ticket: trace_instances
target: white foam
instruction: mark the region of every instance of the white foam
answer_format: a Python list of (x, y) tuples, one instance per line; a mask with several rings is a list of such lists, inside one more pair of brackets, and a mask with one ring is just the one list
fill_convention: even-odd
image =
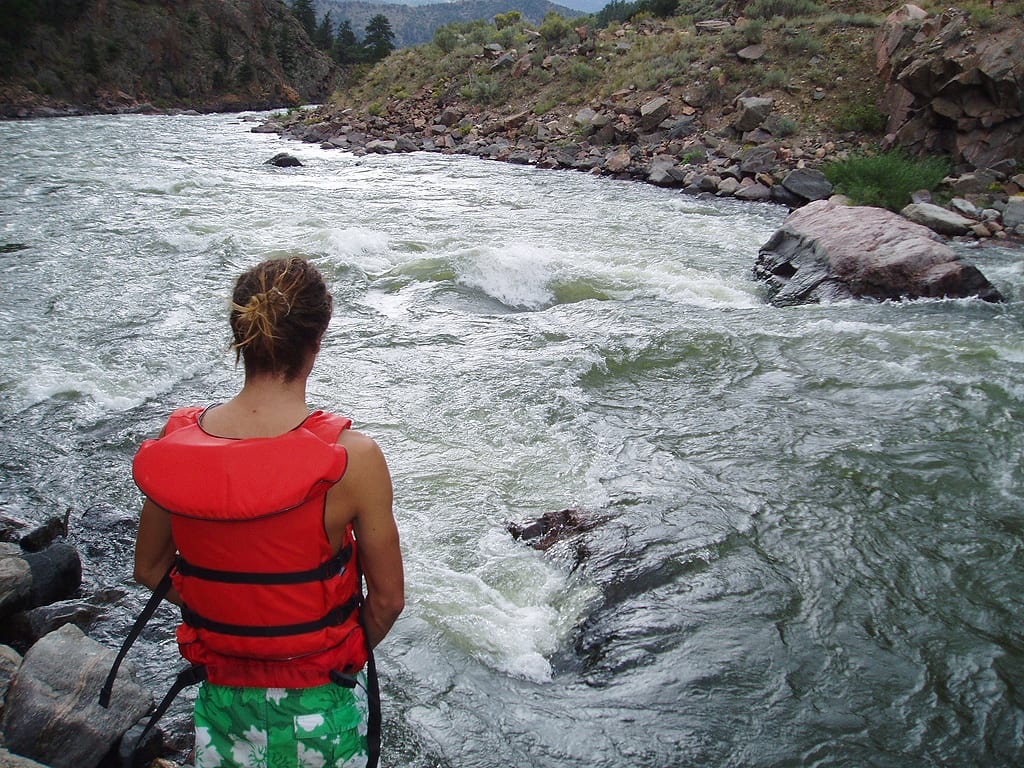
[(537, 682), (549, 681), (553, 675), (548, 658), (577, 623), (588, 602), (585, 589), (570, 587), (563, 571), (533, 550), (519, 545), (504, 531), (493, 530), (483, 534), (472, 554), (479, 560), (477, 565), (443, 564), (435, 561), (417, 560), (408, 563), (410, 585), (422, 592), (412, 595), (411, 602), (422, 619), (435, 626), (454, 644), (469, 656), (505, 674)]
[(480, 247), (455, 255), (456, 266), (461, 284), (477, 289), (514, 309), (539, 309), (554, 304), (555, 296), (549, 285), (552, 278), (553, 254), (541, 248), (524, 243), (514, 243), (500, 248)]
[(349, 266), (357, 266), (367, 272), (384, 272), (393, 266), (392, 252), (386, 233), (376, 230), (357, 228), (331, 229), (323, 230), (319, 236), (322, 247), (326, 250), (328, 261)]

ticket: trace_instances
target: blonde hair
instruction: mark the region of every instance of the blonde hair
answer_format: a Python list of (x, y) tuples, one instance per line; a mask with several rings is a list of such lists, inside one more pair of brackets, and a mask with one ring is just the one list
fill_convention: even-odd
[(299, 375), (311, 352), (315, 351), (330, 320), (333, 302), (322, 276), (314, 266), (301, 257), (289, 257), (264, 261), (241, 275), (237, 280), (232, 298), (230, 322), (234, 338), (232, 346), (236, 354), (236, 360), (243, 360), (247, 373), (281, 373), (288, 381)]

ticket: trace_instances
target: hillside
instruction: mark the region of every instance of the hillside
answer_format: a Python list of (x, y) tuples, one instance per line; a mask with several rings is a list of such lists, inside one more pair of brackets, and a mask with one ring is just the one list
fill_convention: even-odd
[(337, 72), (333, 61), (316, 49), (282, 0), (194, 0), (188, 3), (169, 3), (156, 0), (63, 0), (59, 1), (0, 5), (0, 109), (5, 116), (145, 109), (189, 108), (204, 111), (278, 107), (322, 100), (332, 91)]
[(317, 7), (319, 15), (330, 11), (332, 20), (337, 23), (347, 19), (351, 22), (352, 29), (360, 33), (375, 14), (382, 14), (387, 17), (395, 34), (396, 47), (402, 48), (428, 42), (432, 39), (436, 29), (454, 22), (469, 22), (481, 19), (490, 20), (496, 15), (513, 10), (519, 11), (526, 20), (539, 24), (550, 10), (568, 18), (578, 16), (581, 12), (544, 0), (457, 0), (453, 2), (406, 4), (367, 2), (363, 0), (319, 0)]
[(672, 114), (692, 116), (704, 129), (715, 130), (732, 121), (737, 96), (755, 94), (773, 99), (775, 117), (785, 122), (789, 134), (832, 134), (881, 131), (885, 120), (878, 107), (882, 91), (872, 46), (884, 12), (848, 14), (837, 9), (852, 6), (888, 6), (892, 3), (831, 3), (837, 10), (801, 18), (741, 19), (716, 27), (703, 24), (737, 3), (702, 3), (705, 13), (662, 19), (647, 17), (627, 24), (613, 23), (605, 29), (554, 18), (543, 24), (525, 24), (499, 29), (492, 23), (440, 30), (431, 44), (396, 52), (359, 80), (351, 81), (335, 95), (336, 111), (368, 112), (399, 123), (428, 102), (466, 114), (490, 113), (498, 117), (528, 112), (549, 122), (570, 120), (581, 108), (603, 110), (660, 96), (670, 100)]

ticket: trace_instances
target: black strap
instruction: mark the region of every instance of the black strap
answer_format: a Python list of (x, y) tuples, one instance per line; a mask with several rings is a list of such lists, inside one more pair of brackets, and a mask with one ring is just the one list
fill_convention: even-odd
[(183, 621), (191, 627), (234, 636), (268, 638), (303, 634), (342, 624), (349, 619), (360, 604), (359, 596), (354, 596), (349, 601), (335, 608), (319, 619), (307, 622), (293, 624), (260, 626), (225, 623), (210, 619), (183, 605), (181, 610)]
[(122, 768), (134, 768), (135, 757), (137, 753), (144, 744), (147, 735), (165, 713), (178, 694), (186, 687), (202, 682), (207, 678), (206, 667), (202, 665), (195, 665), (184, 669), (177, 675), (171, 687), (151, 716), (129, 752), (126, 754), (122, 751)]
[(349, 542), (331, 558), (315, 568), (303, 571), (273, 573), (226, 571), (198, 566), (186, 561), (179, 555), (177, 563), (178, 572), (184, 576), (225, 583), (267, 585), (287, 585), (329, 580), (341, 574), (351, 558), (353, 549)]
[(123, 660), (146, 624), (171, 589), (171, 576), (172, 566), (154, 589), (152, 594), (133, 624), (116, 657), (99, 696), (99, 704), (105, 708), (109, 707), (112, 689), (118, 670)]
[(367, 731), (368, 760), (366, 768), (377, 768), (381, 752), (382, 716), (379, 683), (373, 651), (368, 647), (367, 676), (367, 686), (368, 708)]

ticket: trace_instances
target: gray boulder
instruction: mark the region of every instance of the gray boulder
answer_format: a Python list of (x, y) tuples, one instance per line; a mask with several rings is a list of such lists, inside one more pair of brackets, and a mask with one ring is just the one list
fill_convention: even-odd
[(740, 169), (743, 174), (753, 175), (755, 174), (769, 172), (774, 169), (778, 158), (777, 152), (771, 146), (762, 145), (751, 148), (743, 153), (740, 163)]
[(902, 209), (901, 215), (913, 222), (923, 225), (940, 234), (951, 236), (965, 235), (970, 231), (975, 222), (958, 213), (930, 203), (913, 203)]
[(754, 268), (754, 276), (768, 284), (770, 302), (777, 306), (825, 302), (857, 297), (879, 300), (932, 297), (966, 298), (976, 297), (989, 301), (1001, 301), (1002, 297), (977, 268), (962, 259), (930, 230), (884, 209), (838, 205), (830, 201), (818, 201), (792, 212), (783, 225), (761, 249)]
[(1008, 199), (1002, 215), (1003, 226), (1009, 229), (1014, 229), (1018, 226), (1024, 224), (1024, 197), (1020, 196), (1013, 196)]
[(26, 654), (10, 686), (5, 705), (2, 727), (3, 742), (10, 751), (56, 768), (94, 768), (129, 728), (147, 713), (153, 703), (151, 694), (137, 684), (130, 663), (123, 666), (114, 685), (110, 707), (105, 709), (98, 704), (100, 690), (115, 656), (115, 652), (87, 637), (75, 626), (67, 625), (38, 641)]
[(773, 99), (760, 97), (745, 97), (737, 100), (737, 117), (734, 127), (741, 132), (751, 131), (759, 127), (772, 111), (774, 104)]
[(805, 201), (826, 200), (833, 194), (833, 185), (829, 182), (824, 173), (817, 169), (805, 168), (798, 168), (786, 175), (782, 182), (782, 186), (790, 192)]
[(0, 618), (6, 618), (16, 612), (48, 604), (72, 596), (80, 585), (82, 573), (81, 562), (77, 551), (69, 545), (61, 543), (54, 544), (39, 552), (27, 552), (17, 545), (0, 542)]
[(657, 97), (642, 105), (640, 109), (641, 125), (641, 130), (646, 133), (655, 130), (662, 122), (670, 116), (670, 106), (668, 101), (662, 97)]

